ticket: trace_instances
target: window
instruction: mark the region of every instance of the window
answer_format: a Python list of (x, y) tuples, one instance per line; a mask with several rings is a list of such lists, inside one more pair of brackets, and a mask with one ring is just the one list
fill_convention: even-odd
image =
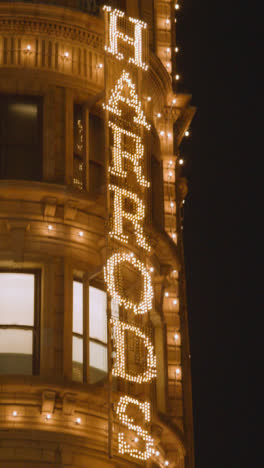
[(41, 98), (24, 96), (0, 95), (0, 178), (7, 179), (41, 180), (42, 176), (42, 103)]
[(37, 374), (39, 366), (39, 326), (40, 272), (0, 272), (0, 295), (1, 299), (0, 312), (0, 374)]
[[(103, 379), (106, 375), (108, 366), (107, 361), (107, 299), (106, 292), (93, 286), (89, 286), (89, 304), (87, 308), (89, 315), (88, 321), (89, 325), (89, 378), (89, 383), (95, 383)], [(72, 350), (73, 372), (73, 380), (83, 382), (84, 380), (84, 366), (86, 366), (85, 350), (87, 345), (86, 339), (87, 335), (85, 328), (84, 323), (83, 283), (78, 281), (73, 281), (73, 327)]]
[(105, 149), (104, 134), (104, 123), (103, 119), (96, 115), (90, 113), (89, 118), (89, 192), (96, 194), (102, 194), (105, 183)]
[(73, 184), (81, 190), (84, 188), (84, 132), (83, 111), (82, 106), (78, 104), (74, 104), (74, 114), (73, 118), (74, 122), (74, 144), (73, 167)]

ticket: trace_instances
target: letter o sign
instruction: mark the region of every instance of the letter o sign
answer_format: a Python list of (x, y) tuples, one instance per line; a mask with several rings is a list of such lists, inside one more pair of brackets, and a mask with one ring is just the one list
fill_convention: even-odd
[[(135, 314), (144, 314), (151, 310), (152, 308), (153, 290), (152, 286), (151, 277), (144, 264), (139, 260), (135, 258), (133, 253), (116, 253), (108, 259), (107, 264), (104, 270), (105, 279), (107, 286), (108, 291), (112, 298), (114, 298), (120, 306), (122, 306), (126, 309), (133, 310)], [(129, 263), (140, 273), (143, 278), (143, 299), (139, 302), (135, 302), (126, 298), (119, 293), (116, 282), (117, 271), (117, 267), (124, 263)]]

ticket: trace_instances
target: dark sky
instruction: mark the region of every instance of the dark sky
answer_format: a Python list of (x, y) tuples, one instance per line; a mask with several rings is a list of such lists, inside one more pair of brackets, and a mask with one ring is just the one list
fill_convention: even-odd
[[(239, 179), (241, 154), (238, 144), (240, 126), (238, 104), (244, 94), (241, 82), (236, 76), (241, 46), (237, 23), (238, 11), (230, 3), (190, 0), (183, 0), (177, 18), (177, 42), (182, 51), (177, 55), (178, 73), (182, 76), (179, 91), (192, 93), (192, 104), (198, 108), (190, 129), (192, 135), (182, 144), (182, 153), (186, 161), (184, 170), (189, 182), (189, 193), (186, 200), (184, 224), (184, 237), (192, 369), (195, 436), (196, 468), (217, 468), (240, 467), (246, 444), (238, 441), (238, 429), (241, 421), (243, 431), (246, 426), (243, 402), (245, 392), (236, 388), (234, 377), (240, 375), (246, 387), (247, 373), (244, 359), (239, 358), (244, 350), (238, 343), (240, 323), (237, 313), (240, 281), (240, 243), (241, 233), (238, 229), (238, 220), (241, 214)], [(247, 60), (244, 56), (244, 67), (247, 68)]]

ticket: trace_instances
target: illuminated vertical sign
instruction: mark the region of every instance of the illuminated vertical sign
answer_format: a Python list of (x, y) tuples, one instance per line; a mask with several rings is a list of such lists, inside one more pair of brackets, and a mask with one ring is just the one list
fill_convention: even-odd
[[(147, 265), (147, 256), (152, 249), (144, 230), (147, 190), (150, 186), (146, 176), (145, 132), (151, 129), (144, 113), (141, 98), (140, 83), (142, 76), (148, 68), (147, 61), (148, 55), (147, 24), (134, 18), (127, 18), (123, 12), (104, 6), (106, 33), (105, 75), (106, 99), (103, 105), (106, 115), (108, 138), (107, 156), (108, 178), (107, 182), (109, 223), (107, 257), (104, 273), (107, 291), (115, 307), (115, 314), (109, 317), (109, 326), (111, 330), (113, 353), (112, 375), (121, 383), (118, 389), (121, 395), (114, 405), (114, 421), (118, 421), (118, 450), (120, 454), (126, 454), (135, 459), (146, 460), (154, 454), (154, 442), (150, 432), (151, 414), (150, 396), (151, 392), (150, 384), (156, 377), (156, 359), (150, 333), (149, 313), (152, 309), (153, 291), (151, 275)], [(137, 422), (132, 414), (137, 413)], [(135, 435), (138, 440), (138, 445), (135, 444)], [(118, 307), (119, 317), (115, 316)], [(126, 393), (123, 389), (126, 381)]]

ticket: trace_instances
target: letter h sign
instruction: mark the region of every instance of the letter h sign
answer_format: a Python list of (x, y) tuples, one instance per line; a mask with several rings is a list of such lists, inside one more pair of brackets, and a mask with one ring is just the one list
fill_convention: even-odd
[[(137, 67), (147, 70), (148, 66), (145, 61), (146, 59), (146, 50), (144, 38), (147, 33), (147, 24), (140, 20), (129, 17), (130, 18), (125, 18), (125, 13), (118, 10), (114, 10), (109, 6), (104, 6), (104, 9), (108, 26), (106, 29), (108, 32), (106, 40), (107, 45), (105, 46), (105, 50), (120, 61), (125, 60), (129, 63), (133, 64)], [(133, 56), (131, 56), (131, 45), (134, 50)], [(133, 28), (133, 37), (126, 32), (130, 33)]]

